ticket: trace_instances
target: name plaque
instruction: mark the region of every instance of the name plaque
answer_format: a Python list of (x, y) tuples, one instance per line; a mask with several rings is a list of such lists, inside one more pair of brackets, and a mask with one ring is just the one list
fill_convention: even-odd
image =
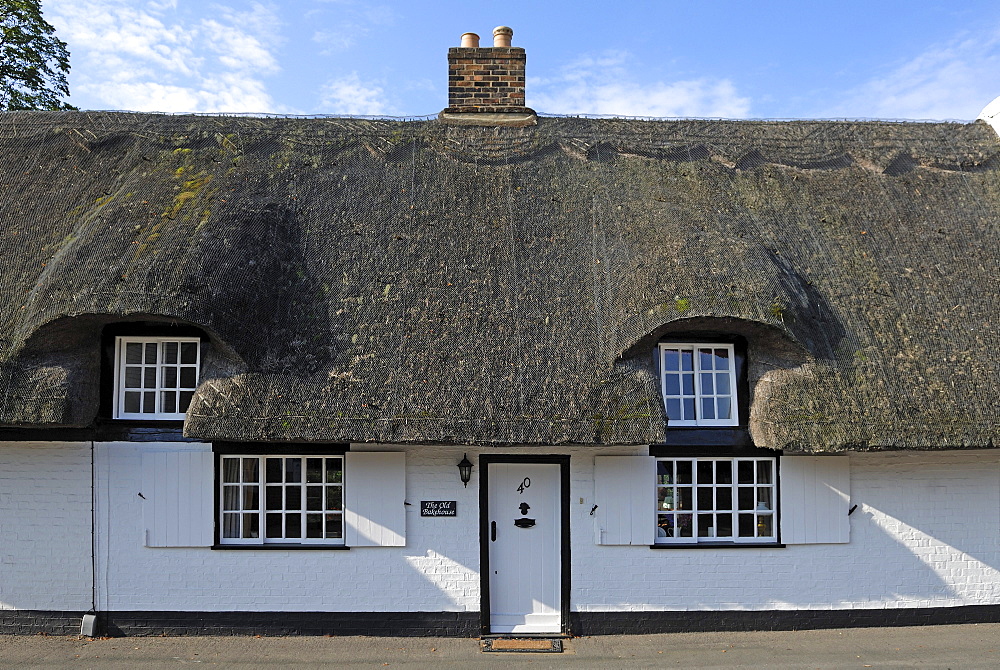
[(421, 501), (420, 513), (422, 517), (453, 517), (457, 516), (457, 501)]

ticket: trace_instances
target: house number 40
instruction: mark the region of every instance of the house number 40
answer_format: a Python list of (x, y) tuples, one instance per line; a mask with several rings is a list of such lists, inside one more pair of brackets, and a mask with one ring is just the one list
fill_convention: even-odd
[(524, 490), (530, 487), (531, 483), (531, 478), (525, 477), (520, 485), (518, 486), (517, 491), (523, 494)]

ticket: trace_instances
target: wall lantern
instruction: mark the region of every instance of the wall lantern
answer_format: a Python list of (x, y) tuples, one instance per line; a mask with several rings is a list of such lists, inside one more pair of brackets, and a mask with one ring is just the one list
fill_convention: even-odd
[(466, 488), (471, 478), (471, 472), (474, 464), (467, 459), (467, 454), (463, 454), (463, 459), (459, 462), (457, 466), (460, 472), (460, 477)]

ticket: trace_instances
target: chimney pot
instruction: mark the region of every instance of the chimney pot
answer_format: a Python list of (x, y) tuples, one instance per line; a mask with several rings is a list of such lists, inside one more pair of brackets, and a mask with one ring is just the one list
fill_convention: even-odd
[(463, 48), (479, 48), (480, 44), (480, 37), (477, 33), (467, 32), (462, 35), (460, 45)]
[(494, 42), (494, 47), (511, 47), (511, 43), (513, 31), (510, 27), (504, 26), (498, 26), (493, 30)]

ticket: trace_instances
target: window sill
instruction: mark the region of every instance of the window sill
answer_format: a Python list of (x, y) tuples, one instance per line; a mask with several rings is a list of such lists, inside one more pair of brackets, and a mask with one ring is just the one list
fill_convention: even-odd
[(787, 546), (782, 543), (741, 543), (719, 542), (706, 542), (704, 543), (665, 543), (649, 545), (651, 549), (718, 549), (765, 548), (784, 548)]
[(348, 545), (320, 544), (269, 543), (267, 544), (213, 544), (211, 550), (256, 550), (271, 551), (275, 550), (288, 551), (292, 550), (296, 551), (301, 550), (328, 550), (338, 551), (351, 549)]

